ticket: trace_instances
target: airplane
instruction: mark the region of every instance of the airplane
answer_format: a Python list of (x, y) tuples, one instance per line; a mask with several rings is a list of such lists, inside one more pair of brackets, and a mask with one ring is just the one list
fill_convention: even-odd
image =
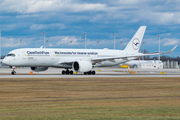
[(94, 75), (97, 73), (92, 69), (95, 67), (105, 67), (118, 65), (125, 62), (136, 59), (142, 56), (155, 55), (164, 54), (172, 52), (177, 46), (177, 45), (171, 50), (167, 52), (160, 52), (144, 54), (143, 53), (139, 53), (140, 46), (146, 29), (146, 26), (140, 26), (139, 28), (128, 44), (124, 50), (120, 50), (98, 49), (68, 49), (46, 48), (26, 48), (16, 49), (8, 53), (8, 55), (4, 58), (3, 63), (4, 64), (9, 66), (13, 69), (12, 70), (11, 74), (14, 75), (16, 74), (15, 69), (17, 66), (20, 67), (30, 67), (32, 71), (38, 72), (45, 71), (50, 67), (62, 68), (66, 68), (62, 72), (63, 75), (72, 75), (74, 70), (76, 72), (84, 73), (84, 75)]

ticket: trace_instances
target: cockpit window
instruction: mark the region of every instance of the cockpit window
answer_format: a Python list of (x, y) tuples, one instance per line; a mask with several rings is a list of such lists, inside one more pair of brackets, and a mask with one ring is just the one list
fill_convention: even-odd
[(7, 56), (15, 57), (15, 54), (8, 54)]

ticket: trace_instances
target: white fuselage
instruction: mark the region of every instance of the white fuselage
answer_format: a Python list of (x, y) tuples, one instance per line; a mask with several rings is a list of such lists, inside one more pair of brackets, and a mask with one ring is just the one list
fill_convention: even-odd
[(134, 55), (134, 53), (129, 53), (124, 50), (119, 50), (99, 49), (60, 49), (42, 48), (27, 48), (23, 49), (17, 49), (10, 52), (9, 54), (14, 54), (14, 56), (6, 56), (3, 61), (3, 63), (9, 66), (29, 67), (55, 67), (70, 68), (73, 66), (64, 63), (79, 60), (88, 61), (92, 63), (93, 67), (101, 67), (117, 65), (121, 63), (123, 63), (133, 59), (134, 59), (138, 58), (136, 57), (125, 59), (116, 59), (112, 61), (111, 60), (101, 61), (94, 63), (93, 64), (92, 58), (105, 57), (114, 57), (119, 56)]

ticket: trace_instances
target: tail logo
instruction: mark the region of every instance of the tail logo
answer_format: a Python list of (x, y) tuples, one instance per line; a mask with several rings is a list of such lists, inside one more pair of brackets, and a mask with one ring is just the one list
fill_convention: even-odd
[(135, 38), (132, 42), (132, 45), (134, 49), (135, 50), (139, 49), (140, 44), (139, 39)]

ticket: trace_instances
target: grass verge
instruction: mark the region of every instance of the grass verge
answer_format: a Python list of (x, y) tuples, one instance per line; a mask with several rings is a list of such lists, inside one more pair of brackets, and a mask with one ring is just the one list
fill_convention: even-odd
[(64, 78), (60, 79), (50, 78), (45, 79), (41, 78), (34, 79), (30, 78), (24, 79), (17, 79), (0, 79), (0, 119), (53, 119), (51, 120), (60, 119), (85, 119), (89, 120), (93, 119), (97, 120), (102, 119), (138, 119), (136, 120), (143, 119), (141, 120), (148, 119), (152, 120), (167, 119), (180, 119), (180, 78), (74, 78)]

